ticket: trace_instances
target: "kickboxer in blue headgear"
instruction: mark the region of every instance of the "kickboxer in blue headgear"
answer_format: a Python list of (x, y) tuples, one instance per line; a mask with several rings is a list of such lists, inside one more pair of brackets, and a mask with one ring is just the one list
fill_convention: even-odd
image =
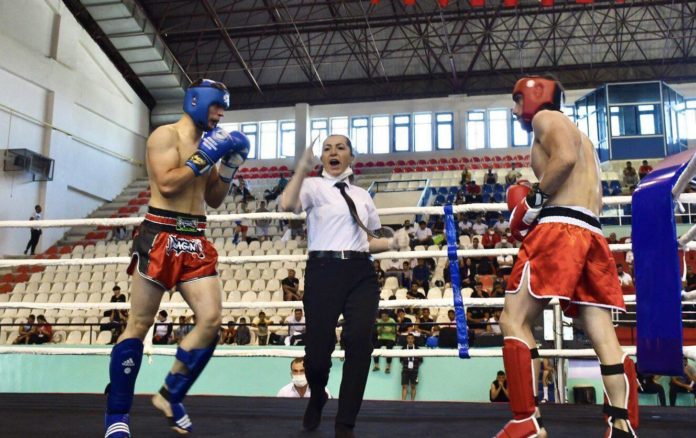
[(134, 238), (131, 263), (127, 270), (132, 277), (130, 296), (131, 305), (127, 325), (112, 350), (109, 370), (110, 382), (106, 390), (108, 398), (105, 419), (105, 438), (130, 438), (129, 417), (137, 377), (143, 354), (143, 341), (157, 313), (164, 292), (176, 288), (183, 296), (196, 316), (195, 327), (182, 340), (176, 351), (176, 360), (161, 389), (152, 399), (154, 406), (165, 414), (174, 430), (183, 435), (192, 431), (192, 424), (182, 403), (187, 393), (213, 355), (221, 322), (221, 287), (216, 270), (217, 252), (204, 235), (206, 226), (205, 205), (216, 208), (224, 201), (235, 173), (249, 153), (249, 140), (240, 132), (228, 132), (217, 126), (229, 104), (229, 94), (224, 84), (203, 78), (193, 83), (186, 93), (184, 104), (185, 114), (175, 123), (158, 127), (147, 140), (146, 163), (152, 193), (148, 211)]

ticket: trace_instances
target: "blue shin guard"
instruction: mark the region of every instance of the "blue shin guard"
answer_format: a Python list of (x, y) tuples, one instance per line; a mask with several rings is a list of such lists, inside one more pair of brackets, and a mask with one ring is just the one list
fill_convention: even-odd
[(179, 347), (176, 352), (176, 359), (180, 361), (187, 369), (187, 373), (169, 373), (165, 379), (165, 386), (160, 389), (160, 393), (170, 404), (173, 415), (171, 419), (171, 426), (176, 428), (185, 430), (189, 432), (192, 431), (192, 424), (186, 412), (182, 402), (191, 387), (206, 366), (212, 356), (217, 345), (217, 337), (209, 347), (187, 351)]
[(109, 369), (110, 377), (110, 382), (106, 389), (107, 397), (107, 414), (128, 414), (132, 404), (136, 379), (140, 368), (143, 354), (143, 343), (140, 339), (134, 338), (124, 340), (114, 346), (111, 353), (111, 357)]
[(105, 438), (130, 438), (131, 436), (129, 428), (129, 414), (105, 414)]

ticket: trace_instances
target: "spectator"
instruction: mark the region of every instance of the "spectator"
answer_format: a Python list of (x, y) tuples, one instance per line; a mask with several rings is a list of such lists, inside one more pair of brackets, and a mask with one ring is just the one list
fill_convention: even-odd
[(251, 194), (249, 190), (248, 191), (248, 186), (244, 179), (241, 173), (238, 177), (238, 184), (236, 185), (233, 184), (233, 188), (232, 189), (235, 194), (242, 195), (242, 202), (245, 203), (249, 201), (256, 199)]
[[(377, 337), (375, 345), (375, 350), (384, 347), (390, 350), (393, 349), (396, 342), (396, 328), (397, 330), (396, 322), (390, 316), (387, 310), (382, 309), (379, 313), (380, 317), (376, 322), (376, 327)], [(391, 370), (392, 357), (386, 357), (386, 366), (385, 373), (389, 374)], [(372, 371), (380, 371), (379, 360), (379, 356), (374, 356), (374, 366)]]
[(636, 172), (635, 168), (633, 168), (631, 162), (626, 162), (626, 166), (623, 170), (623, 186), (628, 187), (636, 186), (639, 182), (639, 178)]
[(38, 321), (37, 325), (33, 329), (29, 338), (28, 344), (43, 344), (51, 341), (53, 333), (52, 327), (47, 321), (44, 315), (39, 315), (37, 319)]
[(509, 227), (510, 226), (508, 221), (506, 221), (504, 215), (500, 214), (498, 216), (498, 221), (493, 225), (493, 229), (500, 235), (503, 235), (505, 232)]
[(304, 222), (302, 219), (290, 219), (289, 222), (289, 226), (291, 233), (291, 238), (302, 237), (300, 238), (304, 237), (304, 230), (303, 226)]
[(494, 228), (489, 228), (485, 234), (483, 234), (482, 240), (482, 244), (485, 249), (493, 249), (501, 240), (500, 235), (496, 232)]
[(219, 345), (232, 345), (236, 341), (236, 337), (237, 331), (233, 322), (229, 321), (226, 325), (227, 326), (222, 328), (219, 341)]
[(505, 284), (503, 283), (495, 283), (493, 287), (493, 292), (492, 290), (491, 297), (494, 298), (504, 298), (505, 296)]
[(497, 374), (496, 380), (492, 382), (489, 393), (489, 398), (491, 402), (509, 402), (507, 383), (506, 376), (504, 371), (500, 370)]
[[(41, 228), (30, 228), (30, 239), (24, 251), (25, 256), (29, 251), (30, 255), (35, 255), (35, 251), (42, 232)], [(41, 220), (42, 216), (42, 207), (39, 205), (35, 205), (35, 210), (29, 220)]]
[(453, 202), (453, 205), (461, 205), (465, 204), (465, 201), (464, 194), (461, 190), (457, 192), (455, 198)]
[[(488, 308), (471, 306), (467, 308), (467, 319), (469, 328), (473, 330), (476, 333), (481, 333), (486, 331), (489, 318)], [(481, 282), (477, 282), (470, 298), (489, 298), (488, 293), (484, 291)]]
[(461, 173), (460, 182), (460, 186), (462, 187), (466, 187), (466, 186), (472, 179), (471, 171), (470, 173), (465, 165)]
[(245, 317), (240, 317), (238, 321), (236, 330), (235, 341), (237, 345), (249, 345), (251, 342), (251, 333)]
[(414, 281), (411, 285), (411, 287), (407, 292), (407, 299), (425, 299), (426, 295), (421, 292), (420, 292), (418, 284), (417, 285)]
[(488, 229), (488, 225), (483, 222), (483, 217), (479, 215), (476, 219), (475, 223), (472, 225), (472, 229), (475, 235), (479, 235), (481, 236), (485, 234)]
[(305, 319), (303, 315), (303, 310), (298, 308), (294, 310), (294, 314), (287, 317), (284, 323), (288, 324), (288, 331), (289, 341), (290, 345), (304, 345), (304, 337), (306, 330)]
[(156, 317), (157, 321), (154, 326), (153, 344), (158, 345), (165, 345), (170, 343), (171, 338), (173, 329), (171, 323), (167, 321), (168, 314), (165, 310), (161, 310)]
[(494, 275), (494, 269), (493, 265), (491, 261), (488, 257), (480, 257), (473, 260), (476, 264), (475, 270), (477, 275), (481, 276), (482, 275)]
[(522, 174), (517, 170), (516, 169), (516, 164), (512, 162), (510, 171), (506, 174), (505, 181), (507, 185), (511, 185), (516, 183), (518, 179), (522, 178)]
[(480, 245), (480, 242), (478, 237), (473, 237), (472, 240), (472, 242), (468, 249), (472, 249), (477, 250), (483, 249), (482, 245)]
[[(280, 389), (277, 394), (277, 397), (284, 398), (310, 398), (311, 394), (311, 390), (308, 384), (305, 373), (304, 362), (304, 358), (296, 358), (292, 360), (290, 368), (291, 370), (291, 377), (292, 381), (288, 384)], [(331, 398), (329, 391), (325, 388), (326, 393), (329, 398)]]
[(112, 240), (117, 241), (127, 240), (128, 234), (126, 229), (124, 226), (120, 225), (115, 227), (112, 232)]
[(271, 322), (263, 311), (260, 311), (258, 315), (252, 322), (252, 326), (256, 327), (258, 340), (258, 345), (262, 346), (268, 344), (268, 335), (269, 337), (268, 327)]
[[(261, 240), (266, 240), (269, 235), (269, 229), (271, 221), (270, 219), (256, 219), (256, 236)], [(266, 206), (266, 201), (259, 201), (259, 206), (256, 211), (256, 213), (265, 213), (270, 212)]]
[(499, 322), (501, 311), (500, 309), (492, 309), (492, 316), (488, 317), (487, 323), (486, 332), (492, 334), (502, 335), (502, 332), (500, 328)]
[(424, 289), (426, 296), (429, 289), (430, 271), (423, 258), (419, 258), (417, 261), (417, 266), (413, 270), (412, 279), (412, 283)]
[(433, 234), (431, 229), (427, 227), (426, 221), (420, 221), (418, 229), (415, 230), (415, 238), (411, 246), (414, 247), (417, 245), (422, 245), (427, 246), (433, 244), (433, 237), (432, 239)]
[(541, 362), (541, 375), (540, 379), (542, 386), (542, 392), (539, 396), (539, 403), (548, 403), (550, 399), (549, 386), (555, 383), (555, 368), (550, 358), (542, 358), (540, 362)]
[[(127, 309), (111, 309), (104, 312), (104, 316), (110, 316), (112, 321), (125, 324), (125, 322), (127, 319)], [(113, 296), (109, 299), (111, 303), (125, 303), (126, 299), (125, 295), (121, 293), (121, 289), (119, 285), (115, 285), (112, 289)]]
[(692, 291), (696, 289), (696, 274), (693, 273), (691, 266), (687, 264), (686, 269), (687, 271), (685, 285), (685, 291), (690, 292), (688, 291)]
[[(458, 264), (460, 279), (460, 285), (461, 287), (462, 279), (468, 278), (468, 271), (469, 269), (464, 258), (458, 258)], [(450, 266), (448, 262), (443, 271), (443, 276), (445, 283), (452, 283), (451, 278)]]
[(383, 287), (385, 282), (385, 272), (381, 269), (381, 265), (379, 260), (374, 260), (373, 264), (377, 278), (378, 283), (380, 287)]
[(460, 235), (471, 235), (472, 231), (472, 227), (473, 225), (463, 213), (460, 213), (459, 217), (458, 226), (459, 231)]
[[(187, 322), (187, 318), (183, 315), (179, 315), (178, 324), (176, 329), (174, 329), (174, 340), (173, 338), (174, 343), (178, 345), (185, 336), (193, 329), (193, 325)], [(223, 337), (221, 335), (221, 339), (220, 343), (224, 343), (222, 341)]]
[(394, 238), (399, 244), (399, 248), (407, 248), (413, 238), (415, 231), (409, 220), (406, 220), (401, 228), (398, 229), (394, 234)]
[(397, 312), (396, 322), (397, 326), (397, 332), (399, 336), (406, 335), (413, 321), (407, 317), (404, 309), (398, 309)]
[(277, 184), (272, 189), (268, 190), (268, 189), (264, 191), (264, 199), (268, 202), (274, 200), (281, 194), (288, 182), (283, 173), (281, 173)]
[[(665, 391), (663, 387), (659, 382), (659, 376), (650, 374), (642, 374), (639, 372), (637, 373), (639, 384), (638, 389), (639, 393), (648, 394), (657, 394), (661, 406), (666, 406), (666, 402)], [(636, 367), (637, 370), (637, 364)]]
[(493, 185), (497, 183), (498, 181), (498, 176), (497, 174), (493, 172), (493, 167), (489, 166), (487, 173), (484, 176), (484, 184)]
[(299, 292), (299, 280), (295, 276), (295, 269), (288, 269), (288, 276), (281, 281), (281, 285), (283, 292), (284, 297), (284, 301), (298, 301), (302, 300), (302, 296)]
[(419, 320), (418, 329), (420, 333), (426, 337), (431, 335), (433, 330), (433, 325), (434, 321), (430, 314), (430, 308), (423, 308), (420, 315)]
[(402, 287), (409, 289), (411, 288), (413, 280), (413, 271), (411, 267), (410, 262), (407, 260), (402, 262)]
[(623, 265), (621, 264), (617, 264), (617, 269), (619, 282), (621, 286), (631, 286), (633, 285), (633, 281), (631, 275), (625, 272), (624, 273)]
[[(416, 386), (418, 383), (418, 370), (423, 361), (423, 357), (410, 356), (412, 357), (403, 357), (400, 359), (402, 366), (401, 385), (402, 383), (402, 400), (405, 401), (408, 393), (409, 385), (410, 387), (410, 397), (411, 401), (415, 400), (416, 394)], [(413, 333), (409, 333), (406, 338), (406, 344), (402, 349), (409, 350), (419, 349), (415, 343), (415, 337)]]
[(653, 170), (652, 166), (649, 165), (647, 160), (643, 160), (638, 172), (639, 176), (641, 180), (649, 173)]
[(610, 233), (609, 237), (606, 238), (607, 243), (610, 244), (618, 244), (619, 242), (617, 238), (616, 233)]
[(675, 376), (671, 378), (670, 385), (669, 396), (670, 406), (675, 406), (678, 393), (691, 393), (696, 395), (696, 368), (689, 364), (688, 358), (684, 357), (683, 360), (683, 374), (680, 376)]
[(483, 199), (481, 194), (482, 192), (481, 187), (477, 185), (473, 178), (467, 185), (467, 190), (466, 188), (467, 193), (466, 200), (467, 203), (480, 203)]
[(19, 327), (19, 336), (14, 340), (13, 344), (28, 344), (31, 336), (33, 332), (36, 319), (35, 315), (31, 314), (27, 317), (27, 322)]
[(512, 235), (510, 228), (507, 228), (504, 233), (503, 236), (506, 237), (508, 242), (512, 244), (512, 247), (515, 247), (520, 245), (520, 241), (519, 243)]
[(235, 224), (233, 238), (233, 242), (236, 246), (236, 244), (247, 240), (248, 226), (243, 224), (242, 221), (235, 221)]

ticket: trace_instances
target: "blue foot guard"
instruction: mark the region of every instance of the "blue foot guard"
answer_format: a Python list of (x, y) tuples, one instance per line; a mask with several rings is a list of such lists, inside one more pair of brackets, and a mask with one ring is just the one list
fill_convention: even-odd
[(444, 206), (445, 218), (445, 229), (446, 233), (448, 258), (451, 276), (451, 285), (453, 293), (455, 316), (457, 328), (457, 336), (459, 357), (463, 359), (469, 358), (469, 350), (468, 327), (466, 319), (466, 313), (463, 304), (461, 292), (461, 283), (457, 252), (457, 231), (456, 222), (453, 215), (452, 204), (448, 204)]

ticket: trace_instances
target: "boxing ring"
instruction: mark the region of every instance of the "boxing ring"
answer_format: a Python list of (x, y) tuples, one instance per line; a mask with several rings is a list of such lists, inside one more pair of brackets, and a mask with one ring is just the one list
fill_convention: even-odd
[[(442, 250), (418, 251), (393, 251), (375, 254), (374, 259), (448, 258), (452, 275), (452, 298), (380, 301), (379, 308), (394, 309), (403, 307), (454, 308), (456, 317), (458, 349), (422, 349), (408, 352), (408, 356), (437, 357), (458, 357), (469, 360), (485, 357), (503, 357), (501, 348), (469, 348), (465, 312), (466, 306), (487, 307), (502, 307), (504, 298), (464, 298), (459, 288), (457, 258), (517, 255), (518, 248), (463, 250), (457, 248), (454, 214), (507, 210), (506, 204), (468, 204), (459, 206), (390, 208), (379, 210), (380, 216), (411, 214), (444, 215), (447, 244)], [(386, 431), (407, 436), (453, 436), (453, 431), (466, 430), (473, 436), (492, 436), (510, 416), (507, 404), (422, 402), (410, 403), (366, 400), (355, 431), (361, 436), (383, 436)], [(316, 434), (299, 433), (305, 401), (250, 397), (214, 397), (193, 395), (187, 398), (187, 406), (201, 436), (325, 436), (334, 427), (329, 419), (335, 413), (336, 400), (330, 401), (325, 410), (324, 422)], [(97, 436), (102, 433), (102, 418), (105, 396), (90, 394), (0, 394), (0, 411), (4, 426), (3, 437), (36, 435), (37, 430), (48, 431), (57, 436)], [(684, 347), (673, 342), (675, 322), (670, 320), (670, 328), (659, 327), (659, 332), (641, 330), (641, 300), (651, 305), (669, 295), (670, 315), (674, 316), (675, 302), (681, 331), (681, 303), (696, 299), (696, 293), (683, 293), (680, 286), (656, 290), (654, 284), (644, 285), (647, 276), (638, 275), (638, 295), (624, 296), (626, 304), (637, 303), (639, 323), (638, 351), (640, 364), (647, 362), (657, 363), (665, 347), (675, 358), (676, 350), (696, 361), (696, 347)], [(542, 409), (548, 430), (556, 436), (570, 437), (600, 435), (605, 429), (598, 406), (565, 405), (565, 390), (557, 394), (560, 405), (545, 405)], [(680, 408), (641, 407), (641, 434), (645, 436), (686, 436), (696, 428), (696, 416)], [(664, 192), (663, 184), (669, 184), (669, 189), (680, 202), (696, 203), (696, 195), (679, 195), (696, 171), (696, 165), (692, 160), (687, 163), (680, 161), (656, 170), (656, 182), (648, 181), (644, 190), (637, 189), (634, 201), (653, 189)], [(571, 358), (596, 358), (593, 349), (563, 349), (561, 304), (555, 299), (549, 303), (554, 315), (554, 348), (538, 350), (541, 356), (559, 358), (556, 387), (566, 388), (563, 361)], [(147, 397), (137, 396), (133, 407), (132, 430), (139, 436), (162, 436), (169, 432), (160, 413), (150, 407)], [(112, 347), (74, 348), (58, 345), (44, 346), (4, 346), (0, 347), (1, 355), (31, 355), (108, 356)], [(142, 218), (93, 219), (84, 219), (0, 222), (0, 227), (134, 226), (142, 222)], [(128, 265), (130, 257), (0, 260), (0, 267), (95, 265)], [(47, 309), (90, 310), (128, 309), (131, 303), (69, 303), (1, 302), (0, 309)], [(214, 357), (302, 357), (302, 349), (257, 347), (249, 349), (217, 349)], [(282, 261), (304, 262), (307, 255), (274, 254), (261, 256), (219, 257), (219, 264), (237, 264)], [(304, 214), (280, 213), (217, 214), (208, 216), (208, 222), (266, 219), (304, 219)], [(263, 310), (301, 308), (303, 303), (282, 301), (250, 302), (224, 301), (223, 309)], [(666, 242), (675, 242), (686, 251), (696, 247), (691, 241), (696, 234), (696, 226), (678, 240), (674, 228), (674, 205), (670, 197), (667, 211), (667, 230), (673, 234)], [(655, 221), (634, 225), (634, 243), (609, 245), (613, 252), (635, 250), (636, 269), (648, 259), (636, 250), (636, 241), (645, 244), (635, 233), (636, 227), (653, 226)], [(152, 346), (150, 332), (145, 341), (145, 357), (174, 355), (175, 349)], [(663, 259), (672, 281), (679, 274), (679, 260)], [(404, 357), (407, 352), (400, 350), (375, 350), (374, 357)], [(630, 196), (604, 198), (604, 205), (631, 204)], [(186, 303), (171, 302), (160, 305), (161, 310), (189, 309)], [(652, 341), (662, 336), (669, 338), (668, 344)], [(625, 347), (626, 352), (636, 355), (636, 347)], [(341, 358), (344, 351), (336, 350), (333, 357)], [(665, 246), (675, 254), (678, 248)]]

